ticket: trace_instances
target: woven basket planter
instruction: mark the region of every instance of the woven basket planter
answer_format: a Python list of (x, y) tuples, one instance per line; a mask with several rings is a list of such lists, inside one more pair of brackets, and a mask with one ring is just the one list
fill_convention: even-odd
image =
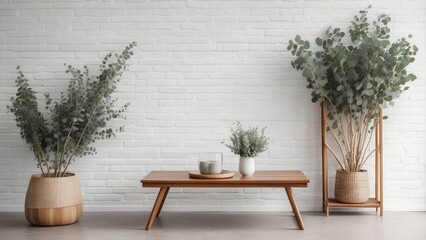
[(369, 197), (369, 182), (368, 173), (366, 170), (362, 170), (359, 172), (346, 172), (341, 170), (337, 170), (336, 172), (335, 187), (334, 191), (335, 199), (340, 202), (347, 203), (364, 203), (368, 201)]
[(83, 204), (81, 194), (80, 186), (77, 178), (74, 174), (71, 176), (54, 178), (44, 177), (40, 174), (34, 174), (32, 176), (27, 190), (25, 202), (25, 214), (27, 221), (34, 225), (45, 226), (55, 226), (71, 224), (77, 222), (81, 217), (83, 210)]

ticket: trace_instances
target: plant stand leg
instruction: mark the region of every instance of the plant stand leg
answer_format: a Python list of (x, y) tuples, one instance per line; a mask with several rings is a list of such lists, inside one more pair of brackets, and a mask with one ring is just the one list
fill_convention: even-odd
[(156, 215), (157, 218), (160, 214), (165, 201), (167, 196), (170, 189), (170, 187), (166, 187), (166, 190), (160, 206), (158, 211)]
[(152, 226), (154, 222), (156, 216), (160, 209), (161, 203), (164, 202), (164, 199), (166, 195), (167, 189), (167, 187), (161, 187), (158, 194), (152, 210), (148, 221), (146, 226), (146, 230), (149, 230)]
[(291, 205), (293, 211), (298, 224), (300, 230), (304, 230), (304, 226), (301, 215), (297, 207), (297, 205), (291, 188), (289, 187), (285, 187), (286, 192)]

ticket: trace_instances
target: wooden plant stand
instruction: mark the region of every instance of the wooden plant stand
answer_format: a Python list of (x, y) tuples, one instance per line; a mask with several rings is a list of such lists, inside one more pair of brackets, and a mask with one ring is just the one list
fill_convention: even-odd
[(355, 204), (343, 203), (338, 202), (333, 198), (329, 198), (328, 193), (328, 154), (326, 145), (327, 141), (327, 131), (326, 116), (327, 116), (326, 107), (324, 101), (321, 105), (321, 112), (322, 146), (322, 173), (323, 195), (323, 211), (328, 217), (330, 208), (376, 208), (376, 213), (380, 207), (380, 216), (383, 216), (383, 147), (383, 121), (382, 123), (383, 113), (381, 108), (379, 114), (379, 119), (375, 128), (375, 194), (374, 198), (370, 198), (366, 203)]

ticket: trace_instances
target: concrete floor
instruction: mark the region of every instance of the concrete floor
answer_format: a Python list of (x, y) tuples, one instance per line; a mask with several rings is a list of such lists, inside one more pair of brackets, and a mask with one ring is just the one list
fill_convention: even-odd
[(426, 212), (386, 212), (382, 219), (373, 212), (332, 213), (328, 218), (319, 212), (302, 212), (306, 230), (298, 230), (297, 225), (292, 213), (288, 212), (163, 212), (149, 232), (144, 230), (149, 213), (145, 212), (86, 212), (78, 223), (72, 225), (59, 227), (35, 227), (28, 224), (25, 219), (23, 213), (0, 213), (0, 239), (37, 239), (48, 240), (71, 239), (75, 240), (92, 239), (112, 240), (141, 239), (169, 240), (192, 239), (212, 239), (219, 240), (242, 239), (246, 240), (303, 239), (317, 240), (321, 239), (334, 240), (426, 240)]

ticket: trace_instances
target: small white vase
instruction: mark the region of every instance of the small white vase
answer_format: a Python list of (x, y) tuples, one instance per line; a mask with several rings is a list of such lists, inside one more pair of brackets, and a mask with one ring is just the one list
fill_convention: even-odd
[(254, 158), (250, 157), (241, 157), (240, 155), (239, 168), (239, 172), (240, 172), (242, 176), (252, 176), (255, 172), (255, 165)]

